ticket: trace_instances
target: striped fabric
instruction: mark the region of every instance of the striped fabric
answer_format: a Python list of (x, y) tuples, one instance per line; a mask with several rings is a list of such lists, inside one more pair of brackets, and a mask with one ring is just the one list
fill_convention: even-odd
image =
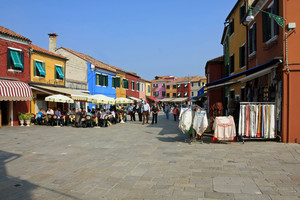
[(18, 81), (0, 80), (0, 101), (31, 101), (32, 99), (32, 92), (30, 88), (26, 83)]

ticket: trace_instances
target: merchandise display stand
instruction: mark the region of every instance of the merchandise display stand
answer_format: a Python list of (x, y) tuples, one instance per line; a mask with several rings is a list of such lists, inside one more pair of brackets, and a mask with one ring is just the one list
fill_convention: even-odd
[[(281, 141), (281, 137), (277, 135), (277, 131), (276, 108), (276, 103), (274, 102), (240, 102), (239, 127), (238, 128), (237, 141), (243, 141), (243, 145), (245, 141), (255, 140), (258, 141), (269, 141), (274, 140)], [(249, 133), (249, 124), (253, 126), (254, 129), (251, 131), (255, 134), (253, 135), (255, 136), (251, 135), (246, 136), (245, 132), (246, 128)], [(266, 111), (259, 110), (259, 108), (269, 108), (268, 112), (269, 110), (268, 116), (263, 115), (262, 113)], [(261, 130), (265, 129), (261, 127), (267, 127), (267, 133), (263, 134), (256, 130)], [(268, 117), (265, 124), (263, 120), (264, 117)], [(254, 111), (249, 111), (249, 107), (254, 108)], [(273, 110), (274, 111), (270, 112), (270, 107), (268, 106), (272, 106)], [(270, 135), (271, 129), (274, 135)], [(246, 111), (242, 110), (246, 107)], [(275, 123), (272, 126), (271, 122)], [(241, 126), (242, 122), (244, 124)], [(260, 115), (258, 113), (259, 111)], [(255, 106), (257, 107), (252, 107)], [(251, 122), (246, 122), (249, 121)]]

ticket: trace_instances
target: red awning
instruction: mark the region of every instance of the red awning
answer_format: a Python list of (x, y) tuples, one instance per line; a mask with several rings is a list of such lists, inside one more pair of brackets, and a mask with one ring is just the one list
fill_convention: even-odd
[(147, 96), (147, 98), (155, 102), (158, 102), (158, 100), (153, 97), (149, 96)]
[(28, 84), (18, 81), (0, 80), (0, 101), (31, 101), (32, 99), (32, 93), (31, 89)]

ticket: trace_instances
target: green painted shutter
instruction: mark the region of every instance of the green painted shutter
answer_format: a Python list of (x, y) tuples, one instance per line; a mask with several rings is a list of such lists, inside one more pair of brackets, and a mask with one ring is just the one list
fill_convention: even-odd
[(57, 66), (55, 66), (55, 72), (54, 70), (55, 75), (55, 79), (59, 78), (57, 76), (57, 68), (56, 70)]
[(96, 74), (96, 85), (99, 85), (99, 74)]
[[(23, 65), (24, 66), (24, 52), (22, 50), (20, 53), (20, 58)], [(22, 68), (20, 69), (23, 71), (24, 71), (24, 67)]]
[(105, 86), (108, 86), (108, 76), (105, 76)]
[(121, 88), (119, 87), (121, 87), (120, 81), (120, 77), (118, 77), (117, 80), (117, 87)]
[(115, 77), (112, 77), (112, 87), (115, 87)]
[(34, 76), (36, 76), (36, 72), (37, 68), (36, 65), (36, 61), (34, 59), (33, 64), (33, 70), (34, 74), (33, 72)]
[(103, 86), (103, 75), (101, 73), (99, 76), (99, 85)]

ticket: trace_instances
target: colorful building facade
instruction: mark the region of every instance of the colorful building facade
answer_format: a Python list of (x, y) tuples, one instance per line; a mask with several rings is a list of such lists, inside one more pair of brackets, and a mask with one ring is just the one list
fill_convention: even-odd
[(4, 27), (0, 26), (0, 84), (0, 126), (8, 126), (6, 125), (14, 126), (18, 125), (18, 112), (30, 112), (30, 102), (32, 98), (32, 92), (28, 84), (30, 80), (30, 46), (31, 40), (11, 30)]
[(127, 88), (126, 93), (127, 97), (133, 97), (138, 99), (139, 97), (139, 89), (138, 91), (139, 83), (139, 76), (136, 74), (132, 72), (128, 72), (127, 74), (126, 72), (126, 78), (124, 83), (126, 86), (126, 90)]

